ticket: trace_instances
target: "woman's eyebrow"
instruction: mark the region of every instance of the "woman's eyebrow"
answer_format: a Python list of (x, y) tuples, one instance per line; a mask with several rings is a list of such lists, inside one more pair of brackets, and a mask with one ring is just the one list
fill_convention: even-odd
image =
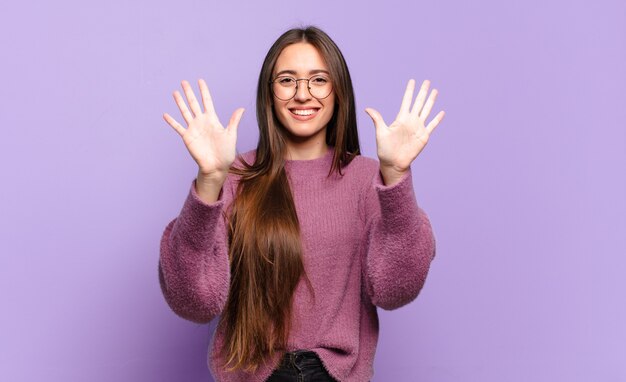
[[(324, 73), (329, 74), (329, 71), (322, 69), (316, 69), (309, 71), (309, 75), (320, 73)], [(297, 73), (296, 71), (290, 70), (282, 70), (275, 75), (278, 76), (279, 76), (283, 74), (289, 74), (296, 75)]]

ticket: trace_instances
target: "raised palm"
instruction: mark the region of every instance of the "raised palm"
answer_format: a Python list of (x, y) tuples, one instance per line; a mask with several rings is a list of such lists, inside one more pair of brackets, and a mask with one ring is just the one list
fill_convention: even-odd
[(187, 107), (180, 93), (176, 90), (173, 95), (177, 105), (187, 125), (186, 129), (168, 114), (164, 113), (163, 117), (168, 124), (177, 131), (182, 138), (189, 152), (198, 165), (201, 173), (210, 176), (225, 177), (236, 156), (236, 141), (238, 124), (245, 109), (239, 108), (233, 113), (227, 127), (223, 127), (215, 111), (209, 90), (204, 80), (198, 80), (204, 111), (200, 106), (188, 81), (182, 81), (182, 86), (191, 111)]
[(410, 108), (415, 87), (415, 82), (412, 78), (408, 83), (398, 115), (392, 124), (387, 126), (379, 112), (368, 107), (366, 111), (372, 119), (376, 128), (377, 152), (381, 167), (392, 168), (399, 172), (406, 171), (428, 142), (429, 136), (441, 121), (445, 113), (441, 110), (426, 127), (425, 122), (434, 104), (438, 92), (434, 88), (426, 101), (430, 81), (424, 80), (418, 93), (414, 106)]

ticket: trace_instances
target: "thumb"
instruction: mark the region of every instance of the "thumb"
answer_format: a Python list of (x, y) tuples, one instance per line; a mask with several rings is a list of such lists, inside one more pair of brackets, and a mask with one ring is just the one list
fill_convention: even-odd
[(228, 130), (236, 134), (237, 133), (238, 125), (245, 110), (244, 108), (238, 108), (238, 109), (234, 111), (227, 127)]
[(377, 129), (386, 125), (382, 117), (379, 112), (374, 109), (370, 108), (366, 108), (365, 110), (366, 112), (371, 118), (374, 124)]

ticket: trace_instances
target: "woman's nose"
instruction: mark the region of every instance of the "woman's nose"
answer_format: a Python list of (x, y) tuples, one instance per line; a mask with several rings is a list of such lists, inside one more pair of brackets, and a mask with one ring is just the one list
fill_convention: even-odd
[(311, 95), (308, 88), (308, 83), (304, 81), (301, 81), (297, 86), (296, 92), (295, 99), (299, 101), (305, 101), (311, 98)]

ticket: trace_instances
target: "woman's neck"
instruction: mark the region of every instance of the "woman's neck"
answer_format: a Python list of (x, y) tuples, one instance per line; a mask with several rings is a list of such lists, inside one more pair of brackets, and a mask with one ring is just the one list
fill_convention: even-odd
[(289, 143), (287, 146), (286, 160), (310, 160), (320, 158), (326, 155), (329, 149), (329, 148), (325, 141), (321, 141), (323, 142), (318, 142), (306, 144), (299, 144)]

